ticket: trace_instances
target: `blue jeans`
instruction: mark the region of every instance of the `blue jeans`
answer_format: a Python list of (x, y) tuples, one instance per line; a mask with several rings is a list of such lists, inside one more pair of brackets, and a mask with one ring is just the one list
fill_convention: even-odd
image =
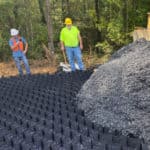
[(74, 71), (76, 70), (75, 65), (75, 61), (76, 61), (78, 65), (80, 70), (84, 70), (84, 65), (82, 61), (82, 56), (81, 52), (80, 47), (64, 47), (66, 48), (66, 52), (69, 63), (71, 67), (71, 70)]
[(23, 61), (26, 71), (27, 74), (30, 74), (30, 69), (27, 58), (26, 57), (23, 53), (22, 56), (19, 57), (15, 56), (14, 59), (16, 65), (19, 73), (19, 75), (23, 75), (23, 71), (21, 65), (21, 61)]

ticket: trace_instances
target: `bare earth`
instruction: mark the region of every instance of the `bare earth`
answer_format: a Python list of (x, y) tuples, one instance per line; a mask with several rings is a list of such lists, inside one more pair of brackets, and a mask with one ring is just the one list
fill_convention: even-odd
[[(59, 66), (59, 63), (61, 62), (57, 62), (55, 66), (52, 66), (50, 62), (46, 59), (41, 59), (43, 60), (29, 60), (29, 63), (32, 75), (33, 74), (42, 74), (47, 73), (52, 74), (56, 72)], [(0, 62), (0, 77), (5, 77), (14, 76), (18, 75), (18, 71), (13, 60), (9, 62)], [(85, 65), (86, 68), (90, 68), (89, 67), (105, 63), (108, 59), (108, 58), (109, 57), (105, 56), (101, 58), (98, 58), (93, 55), (94, 56), (84, 55), (83, 57), (83, 61)], [(24, 69), (24, 74), (26, 73)], [(24, 68), (24, 66), (22, 67)]]
[[(50, 63), (49, 64), (47, 60), (29, 60), (30, 67), (32, 75), (33, 74), (39, 74), (46, 73), (50, 73), (50, 74), (55, 72), (57, 71), (57, 67), (53, 67)], [(9, 61), (11, 62), (1, 62), (0, 65), (0, 77), (3, 77), (14, 76), (18, 75), (18, 71), (15, 65), (14, 61)], [(25, 66), (22, 66), (24, 71), (24, 73), (26, 73), (24, 67)]]

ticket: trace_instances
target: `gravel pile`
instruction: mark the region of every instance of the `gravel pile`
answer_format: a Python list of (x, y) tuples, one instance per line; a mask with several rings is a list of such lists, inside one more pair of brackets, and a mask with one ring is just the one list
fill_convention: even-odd
[(100, 66), (92, 75), (88, 81), (84, 84), (78, 95), (78, 107), (84, 110), (88, 118), (92, 121), (103, 126), (110, 128), (110, 131), (119, 130), (124, 135), (133, 136), (137, 137), (142, 138), (150, 145), (150, 42), (143, 40), (145, 39), (141, 39), (134, 42), (122, 48), (115, 53), (110, 60), (110, 61), (105, 64)]

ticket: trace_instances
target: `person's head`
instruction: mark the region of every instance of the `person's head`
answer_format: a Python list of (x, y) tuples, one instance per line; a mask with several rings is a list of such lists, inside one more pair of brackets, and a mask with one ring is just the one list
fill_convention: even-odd
[(69, 29), (72, 25), (72, 19), (70, 18), (65, 18), (65, 24)]
[(13, 27), (10, 31), (11, 36), (18, 36), (19, 34), (19, 30), (18, 30), (14, 28)]

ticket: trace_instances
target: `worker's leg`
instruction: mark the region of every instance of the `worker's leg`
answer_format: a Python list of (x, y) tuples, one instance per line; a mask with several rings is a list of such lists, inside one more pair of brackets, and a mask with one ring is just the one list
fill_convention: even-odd
[(21, 65), (20, 58), (18, 57), (14, 57), (14, 60), (19, 73), (19, 75), (23, 75), (23, 73)]
[(28, 61), (25, 55), (23, 53), (22, 58), (22, 60), (24, 64), (26, 71), (27, 74), (30, 74), (30, 68), (28, 62)]
[(73, 48), (74, 50), (74, 52), (75, 58), (78, 64), (80, 70), (84, 70), (84, 68), (85, 70), (84, 65), (82, 61), (82, 56), (81, 51), (79, 47)]
[(69, 47), (66, 47), (66, 52), (69, 63), (71, 67), (71, 70), (74, 71), (75, 71), (74, 57), (73, 49)]

